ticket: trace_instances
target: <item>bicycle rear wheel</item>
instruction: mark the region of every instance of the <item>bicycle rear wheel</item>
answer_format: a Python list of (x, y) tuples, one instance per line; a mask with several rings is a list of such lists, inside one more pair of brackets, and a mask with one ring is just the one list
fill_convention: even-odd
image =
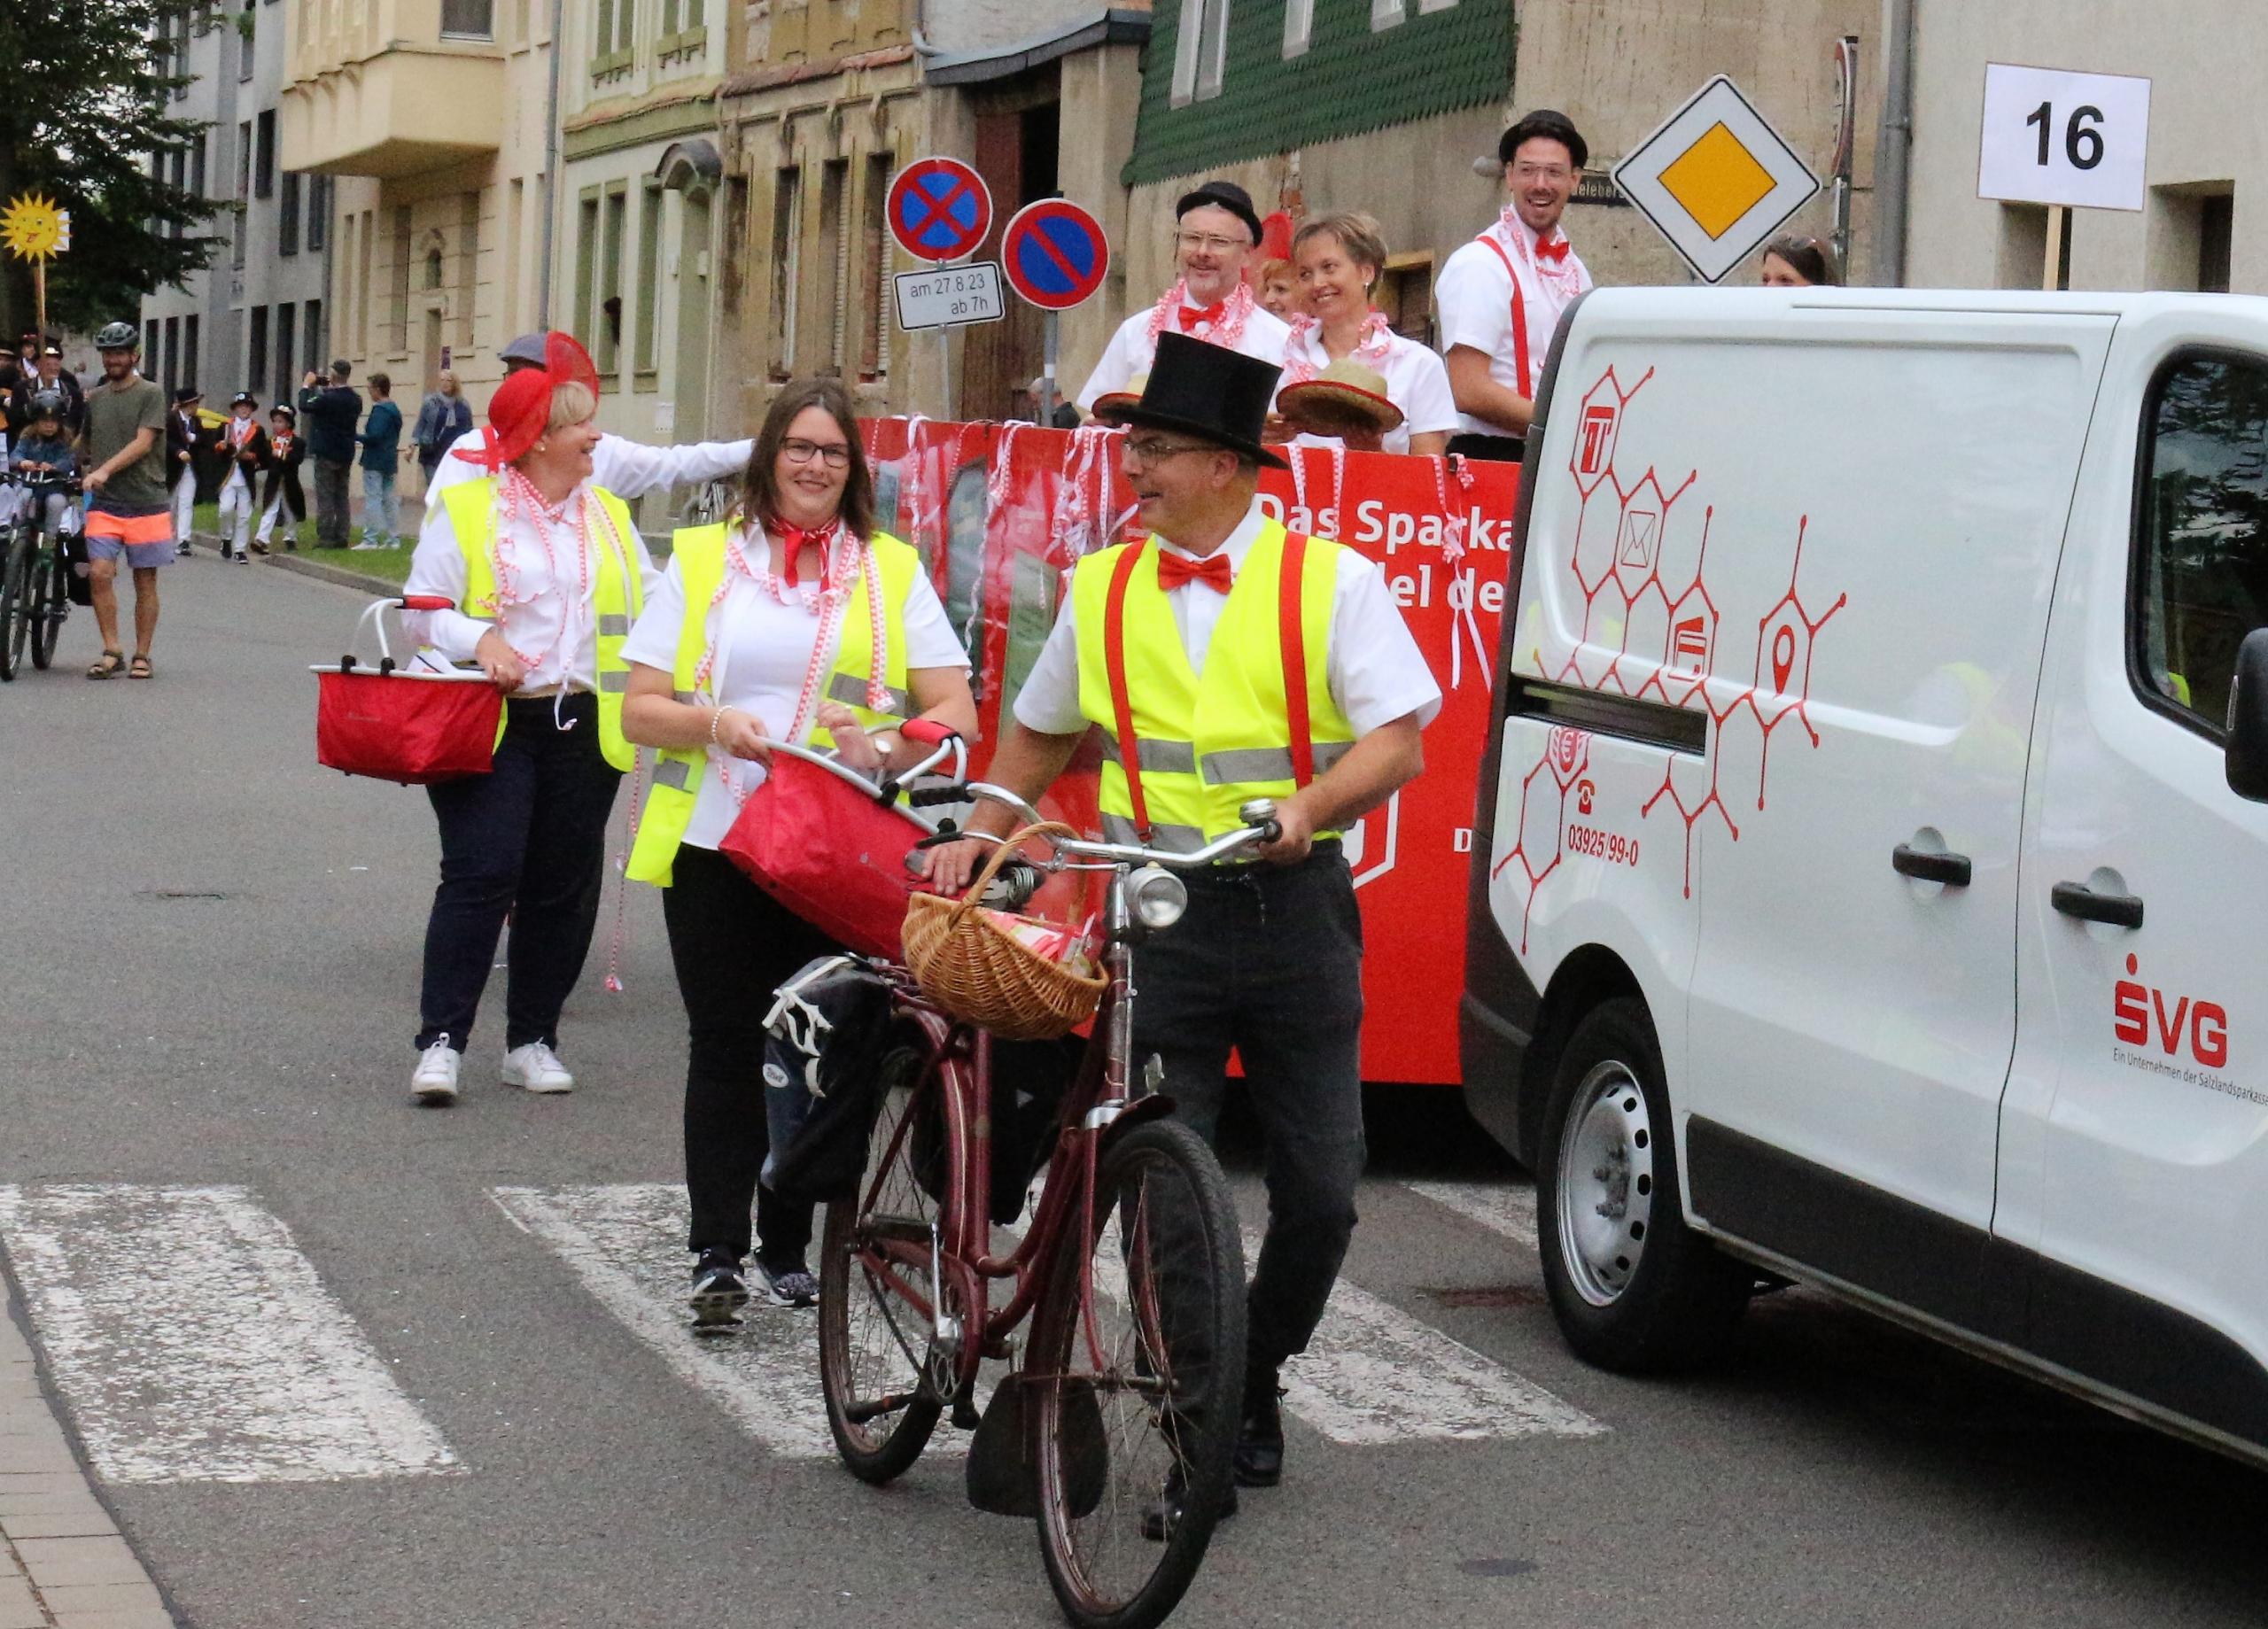
[(66, 586), (63, 574), (69, 569), (53, 547), (42, 547), (35, 555), (27, 603), (30, 625), (30, 654), (35, 667), (44, 671), (50, 667), (67, 606)]
[(882, 1059), (884, 1092), (856, 1199), (827, 1205), (821, 1245), (819, 1329), (821, 1381), (828, 1422), (843, 1462), (855, 1476), (879, 1485), (904, 1473), (919, 1457), (936, 1427), (951, 1380), (944, 1358), (933, 1348), (934, 1316), (907, 1292), (928, 1299), (933, 1230), (943, 1226), (935, 1175), (921, 1168), (923, 1158), (936, 1158), (935, 1139), (920, 1136), (925, 1118), (937, 1113), (938, 1085), (918, 1051), (901, 1047)]
[[(1067, 1618), (1082, 1629), (1148, 1629), (1173, 1611), (1201, 1563), (1228, 1488), (1244, 1367), (1246, 1288), (1239, 1225), (1226, 1182), (1213, 1154), (1192, 1131), (1177, 1122), (1153, 1121), (1132, 1127), (1111, 1144), (1097, 1173), (1092, 1237), (1081, 1239), (1076, 1217), (1052, 1263), (1047, 1293), (1037, 1310), (1026, 1384), (1038, 1481), (1039, 1538), (1049, 1579)], [(1178, 1511), (1166, 1502), (1169, 1483), (1179, 1493)]]
[(30, 609), (28, 603), (30, 550), (24, 547), (20, 526), (11, 526), (5, 536), (5, 555), (0, 557), (0, 681), (13, 681), (21, 665), (29, 638)]

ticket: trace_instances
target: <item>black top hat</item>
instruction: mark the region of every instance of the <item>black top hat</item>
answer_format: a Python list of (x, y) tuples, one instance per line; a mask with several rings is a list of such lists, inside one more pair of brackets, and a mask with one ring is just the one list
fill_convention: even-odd
[(1557, 110), (1545, 108), (1530, 111), (1500, 135), (1497, 155), (1501, 164), (1509, 167), (1518, 146), (1531, 139), (1542, 138), (1558, 141), (1568, 149), (1574, 170), (1581, 172), (1588, 166), (1588, 144), (1567, 116)]
[(1129, 404), (1098, 401), (1094, 415), (1110, 424), (1145, 426), (1182, 432), (1256, 459), (1267, 467), (1287, 469), (1285, 460), (1262, 445), (1262, 433), (1282, 370), (1270, 363), (1169, 330), (1160, 335), (1154, 361), (1139, 399)]
[(280, 416), (295, 423), (297, 415), (295, 408), (287, 404), (279, 402), (270, 411), (270, 417)]
[(260, 405), (258, 399), (252, 392), (246, 391), (238, 392), (230, 399), (230, 407), (241, 405), (248, 405), (256, 407)]
[(1248, 193), (1242, 188), (1231, 182), (1216, 179), (1208, 181), (1197, 189), (1181, 198), (1176, 206), (1177, 219), (1195, 208), (1210, 206), (1222, 208), (1237, 216), (1249, 227), (1253, 244), (1258, 245), (1263, 234), (1261, 221)]
[(201, 399), (201, 392), (194, 385), (179, 387), (175, 391), (173, 399), (175, 406), (184, 406)]

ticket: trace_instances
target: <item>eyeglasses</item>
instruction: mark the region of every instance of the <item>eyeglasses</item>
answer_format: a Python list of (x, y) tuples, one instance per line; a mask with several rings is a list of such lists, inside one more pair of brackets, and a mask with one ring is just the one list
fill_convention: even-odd
[(848, 443), (819, 444), (800, 438), (788, 438), (780, 443), (780, 451), (788, 462), (795, 465), (807, 465), (815, 458), (822, 459), (827, 467), (833, 469), (846, 469), (851, 458)]
[(1221, 255), (1250, 247), (1249, 239), (1238, 239), (1207, 234), (1180, 232), (1176, 234), (1176, 242), (1181, 250), (1192, 252), (1203, 251)]
[(1520, 163), (1513, 166), (1512, 174), (1517, 181), (1525, 184), (1544, 182), (1555, 182), (1565, 181), (1572, 176), (1573, 171), (1568, 166), (1554, 164)]
[(1147, 465), (1183, 454), (1219, 450), (1200, 445), (1170, 442), (1153, 437), (1129, 438), (1124, 444), (1124, 450), (1138, 462)]

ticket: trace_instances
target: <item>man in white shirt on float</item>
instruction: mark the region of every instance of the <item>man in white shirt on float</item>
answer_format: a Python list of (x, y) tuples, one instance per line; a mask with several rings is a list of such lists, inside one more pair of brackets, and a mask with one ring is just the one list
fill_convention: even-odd
[[(653, 489), (737, 477), (744, 470), (753, 448), (753, 438), (656, 447), (605, 433), (593, 452), (594, 471), (589, 482), (630, 502)], [(482, 478), (489, 472), (478, 463), (445, 456), (424, 490), (420, 542), (445, 508), (439, 497), (457, 482)], [(500, 353), (508, 376), (520, 368), (546, 367), (548, 335), (540, 331), (517, 337)], [(485, 437), (490, 432), (484, 427), (472, 434)]]
[(1498, 221), (1449, 258), (1436, 283), (1442, 348), (1461, 424), (1448, 450), (1483, 461), (1518, 462), (1522, 454), (1538, 382), (1560, 315), (1593, 282), (1562, 228), (1562, 216), (1588, 159), (1588, 144), (1564, 113), (1548, 109), (1533, 111), (1505, 130), (1498, 144), (1507, 200)]
[(1231, 182), (1212, 179), (1177, 201), (1177, 260), (1180, 277), (1153, 306), (1135, 313), (1119, 328), (1076, 400), (1082, 415), (1091, 414), (1099, 397), (1127, 391), (1132, 381), (1150, 372), (1161, 333), (1173, 330), (1282, 368), (1290, 330), (1285, 322), (1260, 306), (1244, 275), (1258, 252), (1262, 227), (1248, 193)]

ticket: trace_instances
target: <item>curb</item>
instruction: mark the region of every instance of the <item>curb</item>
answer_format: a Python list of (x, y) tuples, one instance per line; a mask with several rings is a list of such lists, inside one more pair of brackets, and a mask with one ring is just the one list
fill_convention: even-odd
[[(355, 572), (345, 568), (299, 558), (291, 553), (277, 550), (263, 557), (268, 565), (318, 580), (384, 597), (397, 597), (401, 592), (400, 586), (385, 579)], [(217, 555), (221, 550), (217, 536), (202, 532), (192, 534), (192, 547)]]

